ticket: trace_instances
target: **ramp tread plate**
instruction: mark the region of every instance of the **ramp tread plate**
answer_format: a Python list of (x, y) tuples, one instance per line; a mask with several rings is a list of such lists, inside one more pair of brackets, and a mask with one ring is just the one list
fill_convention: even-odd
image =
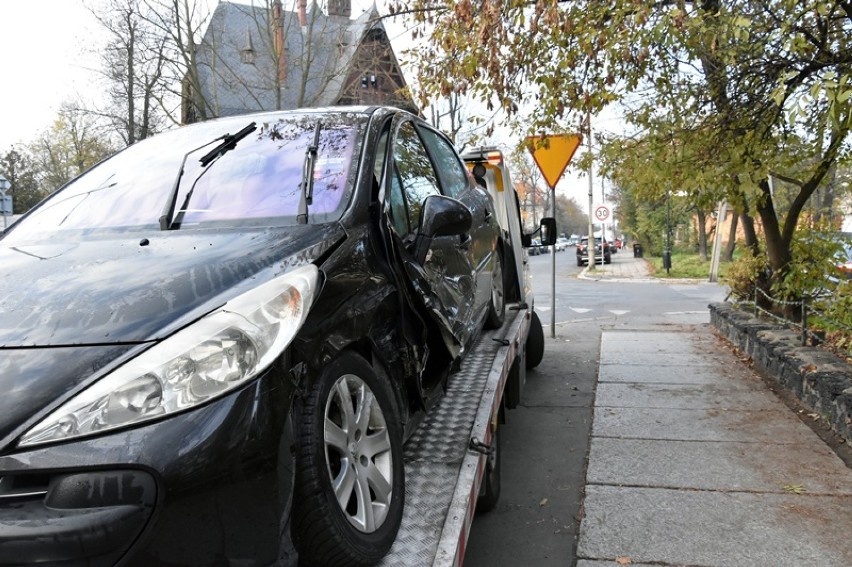
[(401, 528), (390, 552), (380, 564), (384, 566), (406, 566), (419, 567), (432, 564), (437, 552), (440, 537), (460, 473), (461, 463), (467, 451), (471, 433), (494, 360), (501, 345), (491, 338), (496, 335), (489, 332), (482, 335), (467, 355), (460, 370), (449, 378), (446, 393), (406, 443), (404, 451), (406, 482), (406, 499)]

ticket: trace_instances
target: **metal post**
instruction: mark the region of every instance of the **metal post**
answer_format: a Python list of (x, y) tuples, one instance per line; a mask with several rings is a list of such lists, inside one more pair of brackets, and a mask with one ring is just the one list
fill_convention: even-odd
[(754, 317), (758, 317), (758, 293), (759, 289), (757, 283), (755, 283), (754, 298)]
[(722, 230), (721, 229), (727, 213), (727, 204), (724, 200), (720, 202), (717, 216), (716, 229), (713, 248), (710, 273), (708, 281), (711, 282), (716, 282), (718, 278), (721, 253), (721, 249), (723, 242)]
[[(589, 208), (588, 213), (589, 222), (588, 231), (588, 252), (589, 256), (588, 267), (589, 271), (595, 271), (596, 258), (594, 252), (594, 242), (593, 205), (593, 160), (589, 159), (589, 166), (588, 201)], [(587, 112), (586, 122), (588, 135), (587, 143), (590, 159), (592, 155), (592, 130), (591, 126), (590, 113)]]
[[(556, 301), (555, 297), (556, 291), (556, 246), (555, 243), (551, 246), (552, 272), (551, 315), (551, 338), (556, 338)], [(551, 213), (553, 218), (556, 218), (555, 193), (555, 185), (551, 192)]]

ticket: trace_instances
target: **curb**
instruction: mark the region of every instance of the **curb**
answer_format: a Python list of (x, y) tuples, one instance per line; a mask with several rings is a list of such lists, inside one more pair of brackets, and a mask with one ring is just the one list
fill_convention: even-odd
[(747, 354), (762, 373), (793, 394), (805, 406), (824, 418), (833, 431), (848, 443), (852, 443), (852, 364), (829, 352), (817, 347), (802, 346), (799, 334), (780, 324), (762, 320), (727, 303), (713, 303), (709, 305), (712, 324), (723, 338)]

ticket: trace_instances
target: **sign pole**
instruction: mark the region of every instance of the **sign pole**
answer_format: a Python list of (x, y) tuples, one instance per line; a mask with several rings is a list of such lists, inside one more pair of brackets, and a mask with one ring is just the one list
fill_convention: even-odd
[[(596, 262), (594, 233), (593, 214), (593, 164), (591, 158), (589, 162), (588, 179), (588, 217), (589, 221), (588, 230), (588, 244), (587, 249), (589, 258), (587, 265), (589, 271), (594, 271)], [(587, 113), (586, 123), (588, 134), (587, 142), (590, 158), (592, 154), (592, 131), (591, 127), (590, 114)]]
[[(582, 139), (580, 135), (546, 135), (544, 136), (529, 136), (526, 140), (527, 147), (551, 190), (551, 211), (554, 219), (556, 215), (556, 201), (555, 187), (580, 144)], [(552, 272), (551, 277), (551, 338), (555, 338), (556, 334), (556, 247), (554, 243), (551, 247)]]

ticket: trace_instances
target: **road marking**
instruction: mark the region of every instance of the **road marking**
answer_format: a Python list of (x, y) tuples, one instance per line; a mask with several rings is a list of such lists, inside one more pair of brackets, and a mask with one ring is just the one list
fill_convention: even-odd
[(609, 312), (613, 314), (618, 316), (626, 314), (630, 312), (629, 310), (609, 310)]
[(583, 314), (588, 312), (592, 310), (593, 309), (578, 308), (570, 307), (568, 308), (577, 313)]
[(697, 310), (695, 311), (690, 311), (668, 312), (664, 312), (663, 315), (684, 315), (701, 314), (705, 314), (709, 312), (706, 310)]

